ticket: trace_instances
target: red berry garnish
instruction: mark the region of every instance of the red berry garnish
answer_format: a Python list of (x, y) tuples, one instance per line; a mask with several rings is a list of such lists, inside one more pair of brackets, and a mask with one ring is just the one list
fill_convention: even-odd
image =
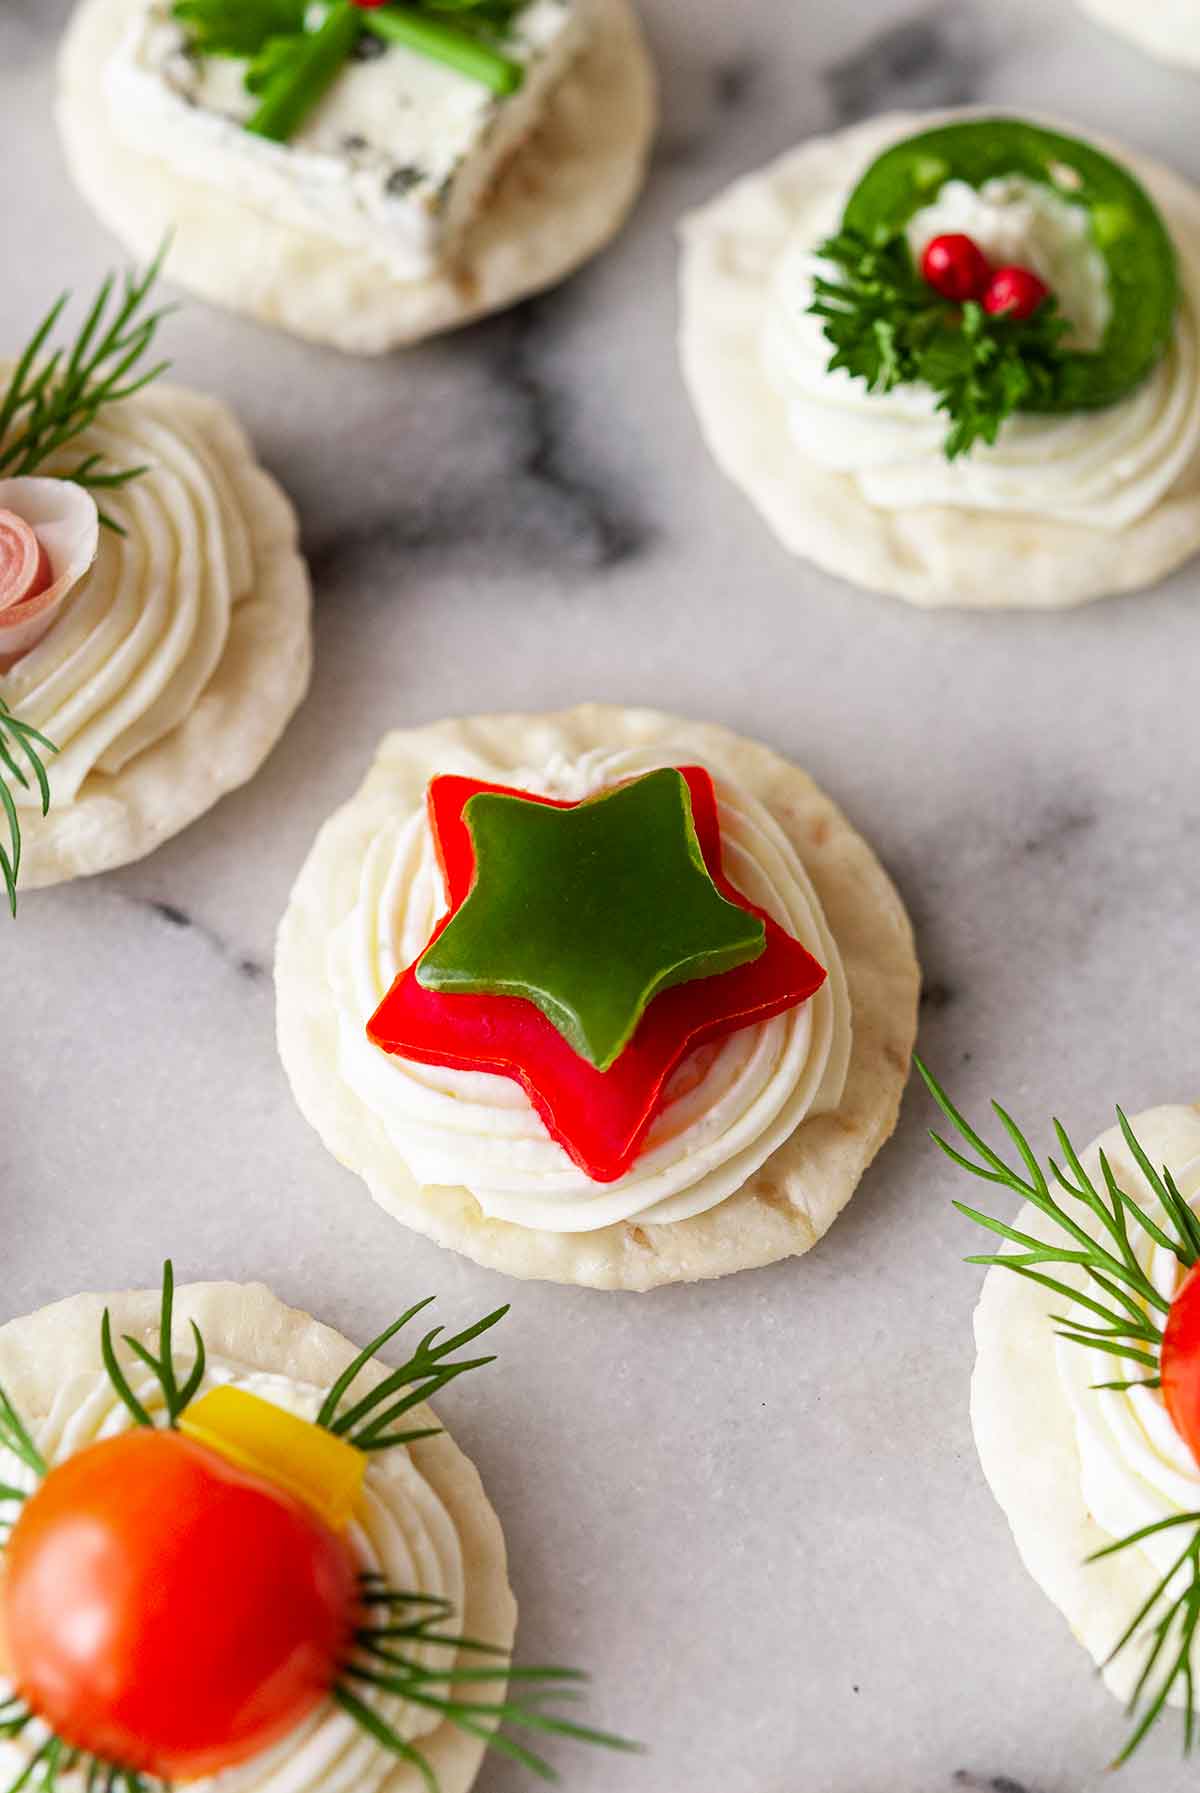
[(981, 250), (971, 237), (961, 233), (949, 233), (934, 237), (926, 246), (921, 259), (921, 272), (927, 283), (944, 298), (959, 303), (982, 298), (992, 277), (989, 263)]
[(1014, 321), (1023, 321), (1031, 317), (1050, 295), (1050, 288), (1031, 270), (1017, 266), (1008, 266), (997, 270), (991, 278), (982, 299), (983, 309), (991, 315), (1008, 317)]

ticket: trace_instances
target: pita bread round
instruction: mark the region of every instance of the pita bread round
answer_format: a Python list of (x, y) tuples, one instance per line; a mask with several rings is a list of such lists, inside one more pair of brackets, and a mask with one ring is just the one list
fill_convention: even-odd
[[(238, 501), (250, 539), (254, 568), (254, 589), (234, 605), (224, 655), (196, 705), (183, 722), (112, 775), (93, 769), (73, 802), (53, 805), (45, 818), (35, 810), (22, 811), (23, 856), (20, 887), (27, 890), (110, 869), (142, 857), (199, 818), (223, 796), (248, 781), (269, 754), (307, 691), (311, 668), (311, 593), (307, 568), (298, 551), (297, 515), (277, 483), (258, 466), (248, 437), (229, 409), (209, 397), (159, 384), (152, 395), (156, 414), (166, 405), (180, 408), (212, 449)], [(140, 400), (126, 401), (131, 414)]]
[[(682, 312), (680, 342), (683, 370), (708, 446), (723, 471), (746, 493), (790, 551), (857, 585), (926, 606), (1058, 608), (1153, 585), (1200, 550), (1200, 454), (1161, 501), (1136, 523), (1114, 533), (1038, 517), (934, 506), (892, 512), (869, 504), (853, 477), (821, 467), (804, 455), (789, 430), (786, 407), (764, 369), (759, 339), (769, 281), (797, 227), (831, 191), (847, 190), (885, 147), (918, 131), (969, 113), (918, 115), (893, 114), (805, 144), (739, 182), (684, 223), (681, 274)], [(1200, 193), (1159, 165), (1117, 150), (1159, 205), (1174, 236), (1200, 242)]]
[(1105, 25), (1129, 39), (1150, 55), (1166, 62), (1193, 69), (1200, 69), (1200, 15), (1193, 0), (1079, 0), (1084, 9)]
[[(175, 1299), (175, 1331), (182, 1343), (195, 1319), (210, 1353), (259, 1371), (283, 1374), (319, 1387), (331, 1384), (357, 1354), (359, 1348), (303, 1312), (287, 1307), (260, 1284), (206, 1283), (178, 1288)], [(0, 1381), (22, 1418), (33, 1423), (47, 1415), (62, 1384), (101, 1369), (100, 1328), (104, 1307), (110, 1308), (115, 1335), (130, 1334), (155, 1349), (161, 1298), (159, 1290), (111, 1295), (80, 1294), (0, 1327)], [(504, 1536), (474, 1468), (446, 1434), (408, 1446), (414, 1465), (439, 1498), (457, 1528), (462, 1549), (467, 1593), (462, 1633), (510, 1649), (515, 1632), (517, 1608), (508, 1584)], [(446, 1723), (420, 1742), (443, 1793), (467, 1793), (476, 1777), (485, 1744)], [(424, 1784), (414, 1767), (399, 1762), (386, 1783), (386, 1793), (424, 1793)], [(362, 1371), (364, 1385), (376, 1385), (387, 1373), (386, 1366), (374, 1364)], [(431, 1408), (415, 1409), (414, 1428), (437, 1423)]]
[(401, 282), (367, 254), (283, 224), (241, 203), (234, 193), (181, 177), (164, 163), (130, 149), (112, 132), (99, 71), (104, 67), (143, 0), (81, 0), (62, 46), (57, 114), (70, 170), (85, 198), (138, 257), (148, 258), (171, 232), (166, 273), (203, 298), (319, 343), (357, 354), (377, 354), (455, 328), (558, 282), (606, 244), (623, 222), (643, 182), (656, 111), (653, 70), (630, 0), (598, 0), (594, 37), (556, 89), (536, 133), (515, 158), (469, 233), (456, 266), (433, 279)]
[[(1062, 1311), (1062, 1298), (1011, 1272), (994, 1266), (987, 1274), (974, 1318), (977, 1355), (971, 1388), (971, 1420), (983, 1472), (1010, 1525), (1022, 1561), (1099, 1666), (1159, 1580), (1149, 1560), (1134, 1548), (1090, 1565), (1086, 1558), (1115, 1540), (1092, 1517), (1084, 1500), (1074, 1418), (1058, 1372), (1053, 1314)], [(1178, 1166), (1200, 1150), (1200, 1107), (1166, 1106), (1132, 1118), (1132, 1128), (1153, 1163)], [(1080, 1157), (1088, 1173), (1098, 1177), (1100, 1148), (1132, 1191), (1142, 1185), (1119, 1130), (1114, 1128)], [(1103, 1671), (1107, 1686), (1127, 1702), (1142, 1666), (1138, 1650), (1131, 1646)], [(1063, 1237), (1035, 1208), (1026, 1204), (1011, 1224), (1018, 1230), (1060, 1243)], [(1058, 1273), (1068, 1282), (1076, 1281), (1069, 1269)], [(1180, 1154), (1181, 1136), (1190, 1142)]]
[[(485, 1266), (513, 1275), (609, 1289), (646, 1290), (662, 1284), (715, 1277), (806, 1252), (827, 1231), (895, 1124), (915, 1036), (919, 976), (910, 926), (899, 896), (869, 847), (806, 774), (761, 745), (719, 726), (686, 722), (657, 712), (588, 705), (555, 715), (503, 715), (440, 723), (387, 736), (362, 789), (322, 830), (300, 875), (280, 929), (277, 948), (277, 1028), (280, 1051), (298, 1103), (334, 1156), (364, 1179), (376, 1200), (403, 1223)], [(382, 820), (420, 807), (428, 780), (439, 771), (467, 769), (480, 757), (512, 771), (562, 754), (570, 759), (597, 748), (643, 745), (661, 740), (723, 770), (761, 799), (792, 842), (812, 879), (844, 961), (853, 1015), (853, 1051), (844, 1097), (836, 1112), (809, 1117), (738, 1192), (704, 1214), (671, 1224), (622, 1223), (588, 1233), (560, 1234), (488, 1219), (465, 1188), (419, 1187), (378, 1120), (339, 1075), (336, 1007), (324, 969), (329, 936), (354, 905), (363, 853)]]

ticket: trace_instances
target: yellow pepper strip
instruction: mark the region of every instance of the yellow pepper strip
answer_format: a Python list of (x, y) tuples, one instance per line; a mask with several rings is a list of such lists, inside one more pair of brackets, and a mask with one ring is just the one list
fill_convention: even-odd
[(345, 1440), (245, 1390), (223, 1385), (212, 1389), (189, 1406), (179, 1420), (179, 1429), (189, 1438), (292, 1494), (310, 1507), (336, 1532), (346, 1529), (362, 1488), (368, 1457)]

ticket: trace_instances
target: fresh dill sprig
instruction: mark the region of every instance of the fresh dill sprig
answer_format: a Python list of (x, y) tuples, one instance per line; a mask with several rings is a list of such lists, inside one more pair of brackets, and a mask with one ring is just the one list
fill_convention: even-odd
[[(78, 1774), (83, 1776), (83, 1793), (155, 1793), (156, 1789), (169, 1793), (166, 1782), (153, 1783), (139, 1772), (106, 1762), (70, 1746), (59, 1736), (51, 1734), (37, 1748), (3, 1793), (60, 1793), (60, 1775)], [(0, 1703), (0, 1739), (18, 1740), (34, 1720), (34, 1714), (17, 1695)]]
[(432, 1329), (420, 1342), (410, 1359), (345, 1411), (338, 1411), (361, 1373), (391, 1339), (434, 1301), (430, 1296), (409, 1308), (356, 1357), (330, 1389), (315, 1422), (366, 1453), (379, 1452), (435, 1435), (437, 1428), (398, 1432), (391, 1429), (406, 1412), (427, 1401), (461, 1375), (495, 1361), (492, 1355), (452, 1363), (446, 1361), (453, 1353), (491, 1329), (510, 1311), (507, 1303), (453, 1337), (441, 1340), (442, 1326)]
[(823, 320), (824, 334), (834, 351), (827, 367), (863, 380), (869, 392), (887, 393), (902, 384), (917, 383), (931, 387), (949, 424), (943, 446), (947, 460), (969, 453), (978, 441), (994, 445), (1004, 422), (1018, 409), (1043, 404), (1055, 396), (1066, 360), (1061, 341), (1069, 328), (1051, 295), (1025, 320), (989, 315), (975, 300), (960, 305), (942, 298), (920, 277), (902, 231), (872, 239), (844, 228), (820, 245), (816, 253), (834, 272), (816, 277), (810, 312)]
[[(965, 1261), (1012, 1271), (1096, 1315), (1098, 1325), (1052, 1314), (1059, 1338), (1145, 1367), (1148, 1376), (1093, 1385), (1100, 1391), (1158, 1387), (1163, 1324), (1171, 1305), (1146, 1274), (1136, 1256), (1130, 1226), (1175, 1257), (1184, 1272), (1200, 1261), (1200, 1220), (1181, 1193), (1170, 1169), (1156, 1170), (1120, 1107), (1116, 1114), (1124, 1141), (1162, 1211), (1162, 1225), (1120, 1186), (1105, 1152), (1099, 1153), (1103, 1189), (1087, 1174), (1062, 1124), (1053, 1123), (1066, 1168), (1049, 1158), (1047, 1177), (1021, 1129), (998, 1103), (991, 1105), (1020, 1158), (1020, 1170), (1003, 1160), (970, 1125), (919, 1057), (916, 1065), (934, 1101), (975, 1157), (968, 1157), (935, 1131), (932, 1139), (955, 1164), (977, 1178), (1007, 1188), (1040, 1211), (1070, 1240), (1068, 1245), (1049, 1243), (957, 1201), (957, 1211), (1020, 1249), (1014, 1252), (971, 1256)], [(1165, 1710), (1173, 1690), (1183, 1690), (1183, 1751), (1188, 1755), (1200, 1736), (1192, 1653), (1200, 1628), (1200, 1511), (1151, 1523), (1091, 1554), (1089, 1564), (1117, 1555), (1171, 1529), (1186, 1528), (1187, 1542), (1120, 1635), (1102, 1666), (1107, 1667), (1139, 1638), (1147, 1651), (1126, 1710), (1135, 1727), (1112, 1766), (1127, 1762)], [(1081, 1225), (1057, 1198), (1054, 1187), (1082, 1204), (1100, 1225), (1100, 1239)], [(1047, 1264), (1084, 1272), (1089, 1294), (1045, 1272)]]
[[(166, 1408), (168, 1429), (176, 1429), (180, 1416), (196, 1395), (204, 1378), (206, 1363), (204, 1340), (195, 1321), (190, 1322), (195, 1349), (193, 1365), (184, 1383), (180, 1386), (174, 1365), (172, 1339), (174, 1292), (173, 1264), (167, 1259), (163, 1268), (158, 1357), (133, 1336), (123, 1334), (123, 1342), (154, 1376), (162, 1391)], [(113, 1342), (109, 1309), (104, 1310), (101, 1328), (101, 1351), (103, 1363), (115, 1392), (138, 1426), (152, 1428), (156, 1422), (135, 1394), (118, 1361)]]
[[(973, 1129), (919, 1058), (916, 1065), (934, 1101), (976, 1157), (972, 1160), (934, 1132), (933, 1141), (957, 1165), (979, 1179), (1008, 1188), (1047, 1217), (1071, 1241), (1068, 1245), (1038, 1238), (956, 1200), (954, 1206), (968, 1218), (1021, 1249), (1014, 1252), (970, 1256), (966, 1261), (1013, 1271), (1094, 1314), (1100, 1325), (1054, 1315), (1062, 1339), (1140, 1364), (1151, 1373), (1137, 1382), (1156, 1388), (1163, 1323), (1171, 1305), (1149, 1278), (1136, 1255), (1130, 1224), (1154, 1244), (1172, 1253), (1186, 1270), (1200, 1259), (1200, 1223), (1167, 1170), (1155, 1171), (1121, 1110), (1116, 1111), (1124, 1139), (1162, 1207), (1166, 1229), (1120, 1186), (1105, 1152), (1099, 1154), (1103, 1189), (1087, 1174), (1062, 1124), (1053, 1122), (1066, 1169), (1050, 1158), (1047, 1176), (1014, 1119), (996, 1102), (992, 1106), (1022, 1161), (1020, 1170), (1005, 1162)], [(1055, 1189), (1080, 1203), (1101, 1226), (1098, 1238), (1058, 1200)], [(1083, 1270), (1088, 1284), (1087, 1293), (1046, 1272), (1045, 1265)], [(1121, 1390), (1134, 1384), (1118, 1382), (1102, 1386)]]
[[(432, 1711), (548, 1782), (558, 1778), (550, 1764), (533, 1749), (502, 1733), (505, 1726), (628, 1752), (639, 1752), (638, 1744), (541, 1710), (543, 1699), (571, 1699), (588, 1678), (579, 1671), (554, 1667), (512, 1667), (507, 1650), (444, 1630), (453, 1619), (453, 1607), (442, 1599), (394, 1591), (375, 1573), (361, 1578), (360, 1597), (364, 1610), (379, 1609), (381, 1622), (363, 1623), (356, 1634), (355, 1651), (332, 1694), (337, 1704), (379, 1744), (419, 1771), (428, 1793), (438, 1793), (438, 1782), (426, 1757), (367, 1702), (369, 1692), (393, 1695)], [(422, 1652), (448, 1653), (442, 1666), (426, 1666)], [(463, 1666), (457, 1659), (463, 1655), (497, 1659)], [(507, 1698), (507, 1687), (519, 1682), (525, 1697)], [(464, 1697), (463, 1688), (479, 1688), (483, 1698)]]
[[(47, 1466), (30, 1433), (5, 1390), (0, 1386), (0, 1446), (14, 1456), (40, 1478), (46, 1474)], [(24, 1490), (4, 1488), (3, 1498), (24, 1498)]]
[(17, 887), (20, 874), (23, 842), (21, 823), (10, 780), (26, 790), (30, 789), (29, 772), (33, 774), (40, 796), (42, 816), (48, 815), (51, 799), (50, 785), (43, 754), (55, 754), (59, 750), (42, 733), (16, 716), (4, 700), (0, 697), (0, 802), (8, 832), (8, 847), (0, 845), (0, 874), (6, 891), (11, 916), (15, 918), (17, 911)]
[[(105, 408), (137, 394), (167, 370), (167, 361), (142, 367), (168, 306), (146, 313), (145, 304), (160, 273), (166, 249), (165, 243), (141, 278), (127, 273), (119, 292), (115, 275), (109, 275), (103, 282), (71, 347), (51, 348), (51, 339), (70, 298), (66, 292), (56, 300), (23, 351), (0, 398), (0, 477), (25, 477), (39, 472), (90, 427)], [(91, 453), (63, 476), (93, 491), (117, 490), (146, 471), (145, 467), (106, 469), (100, 456)], [(120, 532), (115, 520), (102, 514), (104, 525)]]

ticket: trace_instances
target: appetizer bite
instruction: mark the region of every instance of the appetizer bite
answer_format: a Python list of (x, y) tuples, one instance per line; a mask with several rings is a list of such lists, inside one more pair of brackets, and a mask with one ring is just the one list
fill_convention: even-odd
[(243, 1793), (467, 1793), (489, 1747), (552, 1779), (540, 1749), (554, 1735), (625, 1749), (633, 1747), (545, 1710), (583, 1678), (571, 1670), (509, 1667), (516, 1617), (499, 1523), (469, 1462), (435, 1423), (425, 1398), (493, 1358), (463, 1354), (507, 1312), (502, 1307), (450, 1339), (436, 1326), (395, 1371), (375, 1361), (377, 1352), (430, 1305), (419, 1301), (363, 1352), (257, 1285), (209, 1284), (176, 1290), (168, 1263), (161, 1293), (76, 1297), (0, 1327), (0, 1783), (70, 1793), (155, 1793), (177, 1783)]
[(984, 1472), (1011, 1526), (1022, 1559), (1128, 1706), (1130, 1731), (1115, 1760), (1126, 1761), (1169, 1706), (1182, 1708), (1185, 1745), (1191, 1746), (1198, 1717), (1194, 1680), (1200, 1662), (1200, 1106), (1170, 1105), (1126, 1118), (1081, 1153), (1055, 1121), (1060, 1158), (1041, 1163), (1013, 1118), (994, 1105), (1008, 1138), (999, 1151), (984, 1141), (918, 1060), (923, 1078), (952, 1128), (951, 1140), (933, 1137), (962, 1170), (1020, 1198), (1025, 1205), (1012, 1218), (956, 1203), (962, 1213), (1005, 1242), (1002, 1250), (967, 1260), (990, 1265), (975, 1318), (977, 1357), (971, 1392), (972, 1424)]
[(829, 1227), (894, 1125), (914, 1036), (918, 973), (907, 916), (881, 865), (833, 805), (796, 766), (726, 730), (648, 712), (590, 705), (554, 716), (491, 716), (389, 734), (362, 789), (319, 833), (278, 934), (277, 975), (279, 1048), (300, 1107), (331, 1150), (399, 1220), (479, 1262), (515, 1275), (627, 1290), (716, 1276), (807, 1251)]
[(1129, 39), (1148, 54), (1162, 61), (1193, 69), (1200, 69), (1200, 13), (1194, 0), (1080, 0), (1081, 5), (1099, 21)]
[(894, 115), (807, 144), (736, 185), (684, 227), (682, 352), (685, 375), (714, 457), (762, 511), (789, 549), (858, 584), (923, 605), (1033, 607), (1069, 605), (1155, 583), (1200, 548), (1200, 194), (1162, 167), (1018, 118), (951, 115), (950, 122)]
[(170, 230), (169, 273), (203, 297), (300, 335), (354, 353), (378, 353), (462, 324), (556, 282), (600, 249), (620, 226), (642, 183), (654, 119), (653, 77), (631, 0), (316, 0), (81, 0), (61, 53), (59, 120), (70, 167), (84, 195), (124, 241), (143, 253)]
[(227, 408), (204, 396), (158, 382), (165, 366), (152, 360), (160, 313), (146, 309), (156, 265), (142, 279), (104, 283), (70, 347), (54, 346), (66, 298), (55, 304), (12, 367), (0, 396), (0, 873), (15, 913), (17, 885), (47, 885), (135, 860), (186, 826), (257, 771), (304, 695), (310, 672), (310, 589), (292, 507), (256, 462), (248, 438)]

